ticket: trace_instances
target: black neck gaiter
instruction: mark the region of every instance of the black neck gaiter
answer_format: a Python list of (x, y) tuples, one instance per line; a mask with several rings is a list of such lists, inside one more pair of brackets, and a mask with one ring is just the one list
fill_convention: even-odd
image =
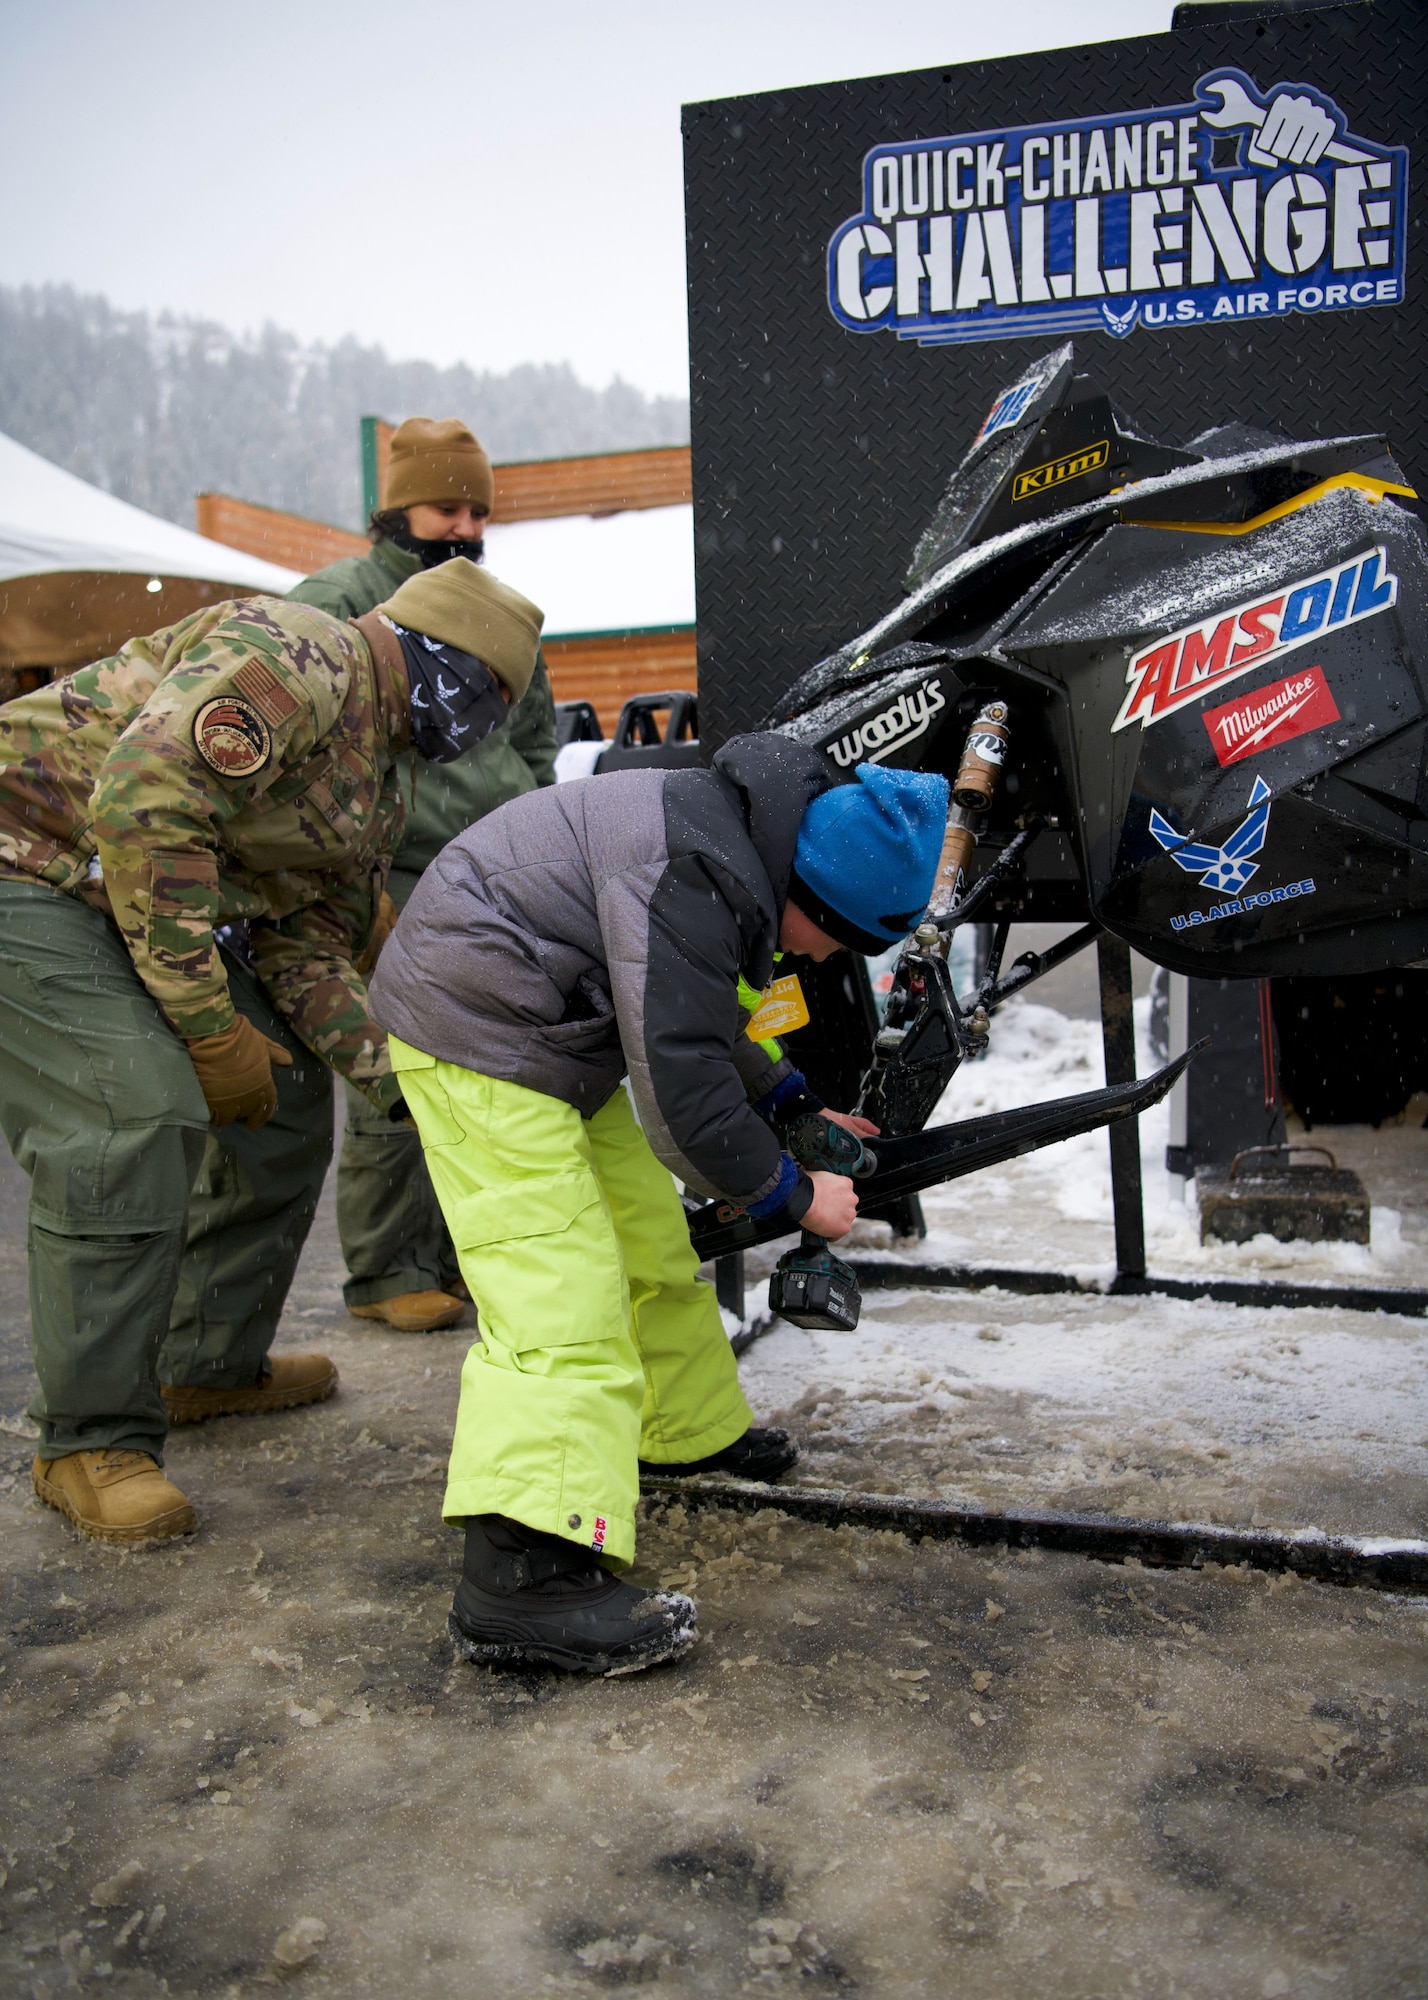
[(449, 560), (461, 557), (478, 564), (484, 561), (484, 540), (443, 539), (429, 540), (416, 537), (407, 529), (394, 529), (386, 537), (406, 553), (415, 555), (420, 559), (423, 569), (435, 568)]
[(401, 646), (409, 679), (412, 745), (418, 756), (435, 763), (453, 762), (504, 722), (509, 712), (496, 678), (481, 659), (390, 621)]

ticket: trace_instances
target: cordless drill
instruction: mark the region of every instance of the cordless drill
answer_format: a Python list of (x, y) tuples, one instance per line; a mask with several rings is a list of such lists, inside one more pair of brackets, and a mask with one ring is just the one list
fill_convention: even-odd
[[(804, 1229), (799, 1246), (781, 1256), (769, 1286), (770, 1309), (793, 1324), (812, 1330), (852, 1331), (858, 1325), (862, 1298), (854, 1270), (831, 1251), (825, 1239)], [(876, 1170), (876, 1156), (857, 1135), (815, 1113), (801, 1116), (788, 1127), (784, 1139), (790, 1155), (806, 1171), (824, 1171), (862, 1179)]]

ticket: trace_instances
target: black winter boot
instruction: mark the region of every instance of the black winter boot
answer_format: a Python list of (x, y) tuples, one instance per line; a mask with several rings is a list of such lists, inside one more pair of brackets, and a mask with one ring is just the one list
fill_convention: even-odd
[(727, 1473), (740, 1478), (768, 1483), (778, 1480), (797, 1462), (800, 1450), (784, 1429), (751, 1427), (741, 1437), (719, 1451), (699, 1460), (659, 1464), (639, 1461), (639, 1470), (643, 1475), (680, 1477), (711, 1473)]
[(622, 1582), (601, 1566), (591, 1549), (493, 1513), (468, 1519), (463, 1570), (447, 1626), (459, 1655), (479, 1664), (502, 1666), (543, 1663), (565, 1670), (607, 1675), (627, 1674), (684, 1655), (697, 1641), (696, 1607), (687, 1596), (667, 1591), (650, 1591)]

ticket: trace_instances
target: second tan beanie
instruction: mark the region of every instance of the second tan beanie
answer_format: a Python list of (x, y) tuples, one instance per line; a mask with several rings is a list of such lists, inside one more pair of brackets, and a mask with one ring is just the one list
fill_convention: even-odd
[(482, 660), (511, 691), (516, 702), (525, 694), (533, 677), (544, 614), (534, 603), (462, 556), (406, 579), (391, 598), (375, 608), (392, 622), (420, 632)]

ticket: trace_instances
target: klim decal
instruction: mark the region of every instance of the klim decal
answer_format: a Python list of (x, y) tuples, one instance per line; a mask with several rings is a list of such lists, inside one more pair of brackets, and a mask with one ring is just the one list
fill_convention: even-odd
[(1109, 456), (1109, 440), (1100, 440), (1091, 446), (1022, 472), (1015, 479), (1012, 492), (1013, 503), (1034, 497), (1105, 466)]
[(1202, 718), (1219, 764), (1225, 767), (1342, 719), (1321, 668), (1316, 665), (1205, 713)]
[(839, 767), (846, 769), (860, 762), (880, 762), (926, 732), (932, 720), (947, 705), (936, 677), (923, 681), (920, 687), (899, 696), (896, 701), (825, 747)]
[(1126, 670), (1128, 690), (1112, 726), (1112, 734), (1136, 724), (1149, 727), (1222, 686), (1339, 627), (1357, 623), (1397, 603), (1397, 577), (1387, 570), (1386, 551), (1381, 545), (1332, 570), (1292, 583), (1154, 642), (1134, 655)]
[(1120, 339), (1139, 327), (1167, 329), (1203, 323), (1396, 305), (1404, 295), (1409, 150), (1350, 135), (1338, 103), (1311, 84), (1278, 81), (1263, 91), (1240, 69), (1219, 69), (1201, 78), (1191, 102), (1051, 123), (881, 144), (863, 160), (862, 209), (836, 230), (828, 252), (828, 301), (835, 318), (851, 332), (887, 331), (925, 345), (1102, 330)]

